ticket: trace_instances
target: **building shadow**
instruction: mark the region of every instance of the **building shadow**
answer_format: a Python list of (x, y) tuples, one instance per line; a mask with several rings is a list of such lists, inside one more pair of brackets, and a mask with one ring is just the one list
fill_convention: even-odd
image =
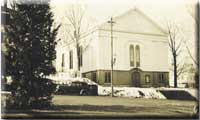
[[(156, 107), (134, 106), (125, 106), (119, 105), (105, 106), (84, 104), (82, 105), (54, 105), (50, 108), (46, 109), (24, 110), (7, 110), (2, 114), (2, 118), (7, 119), (11, 119), (9, 118), (16, 119), (39, 119), (37, 118), (44, 119), (61, 119), (84, 118), (118, 118), (125, 118), (130, 119), (128, 118), (135, 119), (139, 118), (141, 119), (152, 118), (156, 119), (165, 118), (196, 118), (195, 116), (191, 116), (185, 115), (184, 114), (180, 116), (168, 116), (162, 115), (156, 114), (158, 115), (152, 114), (147, 114), (152, 112), (153, 111), (162, 111), (159, 109), (164, 109), (160, 107)], [(108, 112), (114, 113), (116, 114), (111, 114), (107, 115), (103, 113), (110, 113)], [(173, 111), (181, 114), (180, 111)], [(141, 111), (144, 114), (141, 115)], [(125, 114), (125, 113), (129, 113), (130, 114)], [(140, 113), (140, 114), (136, 114), (139, 113)]]
[(195, 101), (198, 100), (189, 93), (189, 92), (182, 90), (159, 90), (167, 99), (176, 100), (190, 100)]

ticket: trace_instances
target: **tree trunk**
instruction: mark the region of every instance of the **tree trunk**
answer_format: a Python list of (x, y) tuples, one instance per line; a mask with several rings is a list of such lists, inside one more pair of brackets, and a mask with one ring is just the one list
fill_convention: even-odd
[(79, 56), (80, 58), (79, 51), (79, 45), (77, 41), (76, 43), (76, 62), (77, 66), (76, 77), (79, 77), (80, 75), (80, 63), (79, 65), (80, 61)]
[(177, 85), (177, 63), (176, 54), (173, 54), (174, 60), (174, 86), (176, 89)]

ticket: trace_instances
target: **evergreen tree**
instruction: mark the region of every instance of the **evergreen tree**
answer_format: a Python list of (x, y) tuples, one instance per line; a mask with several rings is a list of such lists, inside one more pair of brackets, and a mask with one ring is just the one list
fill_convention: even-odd
[(14, 98), (14, 105), (21, 108), (33, 106), (38, 107), (34, 104), (40, 105), (44, 103), (41, 98), (47, 97), (46, 102), (51, 100), (51, 94), (53, 91), (52, 87), (52, 83), (43, 77), (56, 72), (52, 63), (56, 56), (55, 46), (56, 44), (56, 36), (59, 26), (53, 28), (53, 15), (50, 9), (49, 3), (44, 3), (37, 1), (39, 3), (30, 4), (21, 2), (12, 4), (11, 9), (9, 12), (10, 17), (9, 22), (5, 29), (7, 38), (5, 41), (6, 50), (5, 54), (6, 66), (6, 73), (12, 77), (12, 94)]

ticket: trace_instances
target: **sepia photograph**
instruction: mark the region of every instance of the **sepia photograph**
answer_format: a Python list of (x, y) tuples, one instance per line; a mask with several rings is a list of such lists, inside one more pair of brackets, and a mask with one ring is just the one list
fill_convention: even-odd
[(199, 119), (199, 65), (200, 27), (199, 23), (200, 17), (200, 0), (175, 0), (171, 1), (163, 0), (1, 0), (1, 119), (98, 119), (119, 119), (123, 118), (128, 119)]

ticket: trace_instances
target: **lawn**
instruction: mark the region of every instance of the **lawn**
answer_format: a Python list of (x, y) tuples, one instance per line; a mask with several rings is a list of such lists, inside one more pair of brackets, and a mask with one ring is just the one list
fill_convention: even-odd
[(53, 107), (49, 109), (39, 110), (34, 110), (23, 112), (25, 111), (18, 111), (18, 113), (14, 112), (11, 111), (6, 114), (3, 114), (3, 117), (7, 118), (8, 117), (16, 117), (17, 115), (21, 117), (43, 117), (47, 118), (51, 117), (56, 118), (56, 117), (61, 118), (94, 117), (109, 117), (113, 118), (118, 117), (127, 117), (144, 118), (151, 117), (161, 118), (165, 117), (172, 118), (191, 118), (194, 116), (193, 109), (194, 107), (197, 103), (194, 101), (169, 100), (153, 99), (131, 98), (115, 97), (111, 98), (110, 96), (66, 96), (56, 95), (53, 99)]

